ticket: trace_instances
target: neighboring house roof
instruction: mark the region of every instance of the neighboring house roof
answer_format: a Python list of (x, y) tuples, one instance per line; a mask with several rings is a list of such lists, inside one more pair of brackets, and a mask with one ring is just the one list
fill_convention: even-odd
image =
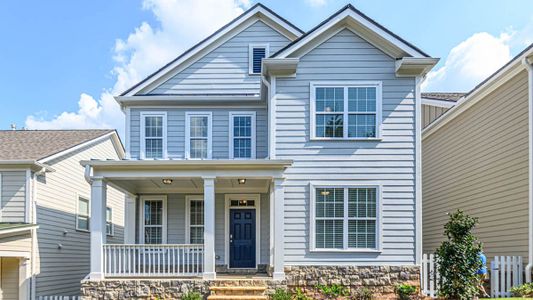
[(115, 146), (119, 151), (122, 146), (115, 130), (98, 130), (0, 130), (0, 163), (12, 161), (43, 161), (55, 157), (59, 154), (91, 142), (97, 139), (111, 136), (115, 136)]
[[(372, 35), (370, 34), (376, 35), (376, 39), (369, 41), (374, 44), (381, 43), (387, 43), (394, 44), (397, 48), (401, 49), (413, 57), (422, 57), (429, 58), (430, 56), (421, 50), (392, 32), (383, 26), (367, 16), (350, 4), (348, 4), (339, 10), (331, 16), (307, 32), (306, 33), (271, 56), (273, 58), (285, 58), (291, 53), (295, 51), (302, 45), (307, 43), (315, 38), (315, 35), (318, 35), (332, 26), (338, 23), (347, 17), (351, 17), (357, 25), (361, 26), (367, 35)], [(363, 38), (368, 39), (368, 36), (363, 36)], [(361, 35), (363, 32), (359, 32)]]
[(421, 94), (421, 97), (427, 99), (436, 100), (449, 101), (456, 102), (462, 97), (466, 95), (466, 93), (454, 92), (427, 92)]
[(7, 234), (22, 232), (35, 228), (39, 227), (35, 224), (23, 223), (0, 223), (0, 236)]
[(533, 43), (532, 43), (507, 63), (472, 89), (457, 101), (456, 105), (423, 130), (423, 138), (429, 136), (445, 124), (485, 97), (489, 93), (493, 91), (500, 86), (522, 71), (526, 68), (525, 61), (529, 64), (533, 64)]
[(141, 81), (122, 93), (120, 96), (130, 96), (135, 94), (159, 78), (172, 71), (198, 53), (218, 40), (228, 35), (228, 32), (237, 27), (247, 20), (259, 14), (276, 24), (287, 31), (284, 35), (290, 35), (292, 41), (293, 40), (304, 33), (303, 31), (259, 2), (245, 12), (201, 41), (190, 48), (170, 62), (151, 74)]

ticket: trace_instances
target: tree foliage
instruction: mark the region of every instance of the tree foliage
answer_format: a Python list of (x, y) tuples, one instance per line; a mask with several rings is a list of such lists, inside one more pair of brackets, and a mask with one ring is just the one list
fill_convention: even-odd
[(472, 232), (478, 222), (477, 218), (470, 217), (461, 210), (457, 210), (456, 212), (449, 215), (449, 220), (444, 227), (444, 232), (448, 239), (442, 243), (436, 252), (437, 271), (440, 273), (440, 282), (439, 295), (447, 299), (453, 299), (464, 300), (471, 299), (477, 295), (479, 278), (476, 272), (483, 266), (478, 256), (483, 247)]

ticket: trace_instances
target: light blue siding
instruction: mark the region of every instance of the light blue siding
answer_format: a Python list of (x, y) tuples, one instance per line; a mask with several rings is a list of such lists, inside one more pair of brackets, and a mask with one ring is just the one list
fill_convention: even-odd
[(213, 124), (212, 133), (213, 159), (229, 159), (229, 112), (234, 111), (256, 111), (256, 154), (257, 158), (265, 158), (268, 154), (268, 137), (267, 112), (266, 108), (214, 108), (210, 109), (206, 108), (199, 109), (193, 108), (144, 109), (132, 108), (131, 113), (130, 140), (131, 142), (130, 151), (132, 158), (140, 158), (140, 111), (167, 111), (167, 126), (168, 136), (167, 145), (169, 158), (183, 159), (185, 156), (185, 116), (187, 111), (208, 111), (212, 112)]
[[(415, 145), (414, 134), (414, 78), (395, 78), (395, 60), (382, 52), (346, 28), (299, 59), (296, 78), (277, 78), (276, 119), (276, 159), (293, 159), (295, 164), (286, 171), (285, 198), (285, 261), (287, 265), (310, 264), (356, 264), (363, 265), (384, 264), (413, 264), (415, 259), (415, 250), (414, 149)], [(356, 184), (370, 181), (382, 183), (382, 232), (383, 248), (381, 253), (313, 253), (309, 251), (310, 219), (310, 181), (320, 181), (337, 182), (342, 180)], [(310, 99), (310, 82), (328, 80), (381, 81), (383, 85), (382, 141), (310, 141), (309, 105)]]
[(248, 63), (249, 57), (249, 44), (254, 43), (268, 43), (270, 48), (271, 55), (289, 43), (290, 40), (261, 21), (257, 21), (197, 61), (150, 92), (150, 94), (219, 94), (223, 93), (230, 94), (258, 94), (260, 85), (260, 76), (256, 75), (249, 75), (249, 68)]
[(0, 222), (25, 222), (26, 191), (26, 171), (2, 171), (0, 174), (1, 175), (0, 190), (1, 205), (0, 210)]

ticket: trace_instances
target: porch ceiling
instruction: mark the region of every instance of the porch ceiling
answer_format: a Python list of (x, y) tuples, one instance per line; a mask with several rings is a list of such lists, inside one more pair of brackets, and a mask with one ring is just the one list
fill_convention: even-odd
[[(203, 180), (200, 178), (181, 178), (165, 177), (165, 179), (172, 179), (172, 183), (168, 184), (163, 184), (163, 178), (135, 179), (115, 179), (109, 180), (109, 183), (132, 194), (156, 194), (179, 193), (203, 193)], [(239, 184), (238, 179), (234, 178), (217, 178), (215, 184), (215, 193), (249, 193), (253, 192), (258, 193), (265, 193), (269, 191), (270, 180), (262, 179), (246, 179), (245, 184)]]

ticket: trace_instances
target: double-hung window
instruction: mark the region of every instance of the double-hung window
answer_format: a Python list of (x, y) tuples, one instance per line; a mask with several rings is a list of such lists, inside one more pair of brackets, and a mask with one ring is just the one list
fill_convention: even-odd
[(311, 229), (312, 227), (311, 249), (315, 251), (338, 251), (379, 250), (379, 186), (312, 186), (312, 212)]
[(186, 158), (191, 159), (212, 159), (212, 116), (211, 112), (186, 112), (186, 143), (185, 147), (186, 151)]
[(162, 159), (167, 157), (167, 144), (166, 140), (167, 132), (167, 119), (166, 112), (141, 112), (141, 159)]
[(311, 83), (310, 87), (311, 89), (311, 139), (336, 140), (356, 140), (373, 139), (381, 137), (380, 136), (382, 94), (381, 89), (381, 82), (359, 82), (333, 83), (326, 82), (322, 83)]
[(90, 227), (89, 200), (89, 199), (84, 197), (78, 196), (77, 206), (76, 223), (76, 229), (84, 231), (88, 231)]
[(249, 74), (256, 75), (261, 74), (262, 69), (262, 60), (267, 57), (269, 56), (269, 44), (250, 44), (249, 47)]
[(230, 112), (230, 126), (229, 130), (230, 134), (230, 138), (229, 157), (237, 159), (254, 159), (256, 156), (255, 145), (256, 125), (256, 116), (255, 112)]
[(106, 209), (106, 233), (109, 237), (110, 236), (114, 235), (114, 225), (112, 219), (112, 208), (108, 207)]
[(193, 244), (203, 244), (204, 240), (204, 202), (202, 196), (187, 196), (187, 212), (186, 219), (187, 237), (188, 243)]
[(146, 244), (159, 244), (166, 243), (166, 199), (147, 198), (142, 200), (143, 206), (142, 211), (143, 215), (142, 230), (143, 235), (141, 239)]

